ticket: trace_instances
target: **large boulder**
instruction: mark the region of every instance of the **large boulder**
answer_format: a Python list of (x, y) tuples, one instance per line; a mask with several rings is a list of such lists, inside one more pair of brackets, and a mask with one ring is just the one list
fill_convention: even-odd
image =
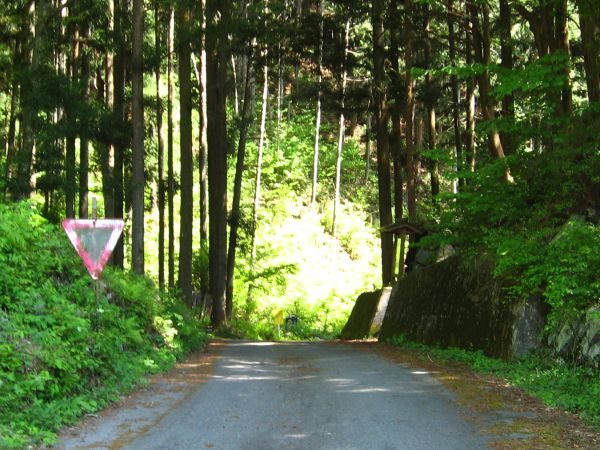
[(524, 354), (541, 345), (540, 337), (545, 323), (545, 308), (540, 298), (534, 298), (520, 302), (507, 302), (504, 297), (504, 283), (492, 276), (492, 263), (484, 259), (462, 260), (455, 255), (445, 260), (411, 273), (399, 282), (392, 292), (380, 333), (380, 338), (384, 339), (399, 335), (418, 342), (483, 351), (486, 355), (505, 358)]
[(552, 333), (549, 337), (548, 342), (550, 346), (555, 353), (566, 361), (583, 365), (587, 365), (600, 370), (600, 307), (592, 307), (583, 313), (568, 320), (561, 326), (557, 332)]

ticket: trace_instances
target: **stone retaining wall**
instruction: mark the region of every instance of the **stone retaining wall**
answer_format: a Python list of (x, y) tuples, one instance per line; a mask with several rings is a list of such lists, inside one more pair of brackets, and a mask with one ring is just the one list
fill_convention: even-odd
[(517, 304), (504, 302), (503, 284), (491, 276), (491, 263), (482, 259), (466, 262), (455, 256), (412, 273), (399, 282), (392, 292), (380, 333), (381, 340), (402, 334), (410, 340), (447, 347), (455, 347), (482, 351), (489, 356), (506, 358), (527, 353), (541, 344), (540, 336), (545, 323), (545, 312), (541, 299), (531, 299)]

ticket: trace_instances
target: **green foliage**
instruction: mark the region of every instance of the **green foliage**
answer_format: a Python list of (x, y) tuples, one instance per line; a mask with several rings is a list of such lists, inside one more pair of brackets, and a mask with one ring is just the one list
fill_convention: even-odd
[(529, 232), (504, 237), (497, 247), (498, 255), (497, 274), (506, 276), (513, 282), (511, 293), (519, 298), (532, 292), (542, 291), (546, 301), (552, 308), (549, 322), (550, 326), (560, 325), (563, 319), (597, 304), (600, 298), (600, 281), (598, 277), (600, 270), (600, 228), (580, 220), (569, 220), (547, 244), (543, 243), (548, 236), (548, 229), (533, 233)]
[(578, 414), (587, 419), (596, 426), (600, 426), (600, 378), (598, 372), (590, 368), (574, 367), (553, 360), (540, 354), (509, 362), (484, 356), (480, 351), (476, 352), (453, 348), (443, 349), (424, 345), (408, 341), (403, 335), (391, 338), (390, 342), (403, 348), (415, 351), (424, 358), (431, 357), (444, 361), (456, 361), (466, 364), (478, 372), (492, 374), (498, 377), (506, 379), (510, 384), (523, 388), (527, 393), (540, 399), (549, 406), (559, 407)]
[[(467, 184), (459, 194), (442, 197), (444, 207), (439, 223), (430, 228), (432, 233), (422, 240), (422, 244), (450, 243), (466, 254), (485, 254), (494, 257), (496, 262), (495, 275), (507, 279), (509, 297), (515, 299), (542, 294), (550, 307), (549, 327), (559, 326), (572, 315), (598, 303), (600, 293), (597, 274), (600, 266), (597, 249), (600, 242), (600, 230), (597, 223), (600, 204), (598, 200), (600, 160), (598, 156), (599, 141), (594, 131), (599, 124), (600, 116), (594, 106), (576, 115), (569, 128), (555, 128), (556, 134), (539, 137), (546, 147), (542, 154), (523, 147), (505, 160), (482, 161), (476, 173), (467, 174)], [(501, 181), (507, 164), (514, 178), (512, 183)]]
[(18, 448), (36, 443), (51, 444), (60, 427), (73, 422), (78, 416), (95, 410), (118, 398), (120, 394), (142, 381), (144, 375), (171, 367), (176, 357), (202, 343), (205, 337), (184, 307), (171, 298), (161, 298), (148, 279), (114, 270), (106, 270), (97, 297), (92, 283), (63, 232), (45, 221), (28, 202), (9, 205), (0, 204), (0, 299), (0, 447)]
[[(321, 144), (318, 203), (312, 207), (306, 206), (311, 190), (311, 177), (314, 137), (314, 114), (303, 112), (303, 103), (298, 103), (289, 121), (282, 121), (277, 146), (277, 129), (274, 123), (269, 127), (263, 162), (261, 200), (256, 227), (252, 222), (252, 204), (257, 153), (256, 142), (249, 142), (247, 148), (248, 173), (243, 184), (239, 244), (234, 281), (234, 316), (224, 333), (229, 336), (259, 339), (310, 339), (335, 337), (346, 321), (358, 292), (371, 288), (378, 278), (378, 242), (369, 217), (374, 190), (355, 180), (364, 178), (364, 160), (357, 142), (349, 138), (345, 147), (342, 183), (342, 206), (338, 216), (338, 236), (334, 239), (330, 234), (335, 170), (337, 125), (324, 123)], [(274, 318), (276, 313), (298, 316), (298, 324), (292, 327), (278, 326)], [(256, 259), (251, 258), (252, 232), (256, 232)]]

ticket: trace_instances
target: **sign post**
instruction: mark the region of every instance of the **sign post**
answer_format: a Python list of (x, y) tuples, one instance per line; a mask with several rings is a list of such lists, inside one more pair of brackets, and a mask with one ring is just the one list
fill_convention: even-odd
[(97, 205), (95, 197), (93, 200), (93, 219), (66, 219), (62, 221), (62, 226), (76, 251), (81, 258), (91, 277), (94, 281), (94, 287), (96, 295), (97, 304), (99, 303), (100, 291), (99, 278), (113, 251), (123, 230), (124, 224), (123, 220), (119, 219), (97, 219)]

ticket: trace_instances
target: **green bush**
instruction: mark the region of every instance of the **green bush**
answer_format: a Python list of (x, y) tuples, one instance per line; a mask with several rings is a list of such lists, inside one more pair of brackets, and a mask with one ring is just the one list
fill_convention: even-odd
[(171, 367), (176, 357), (205, 340), (205, 336), (182, 305), (172, 298), (162, 299), (148, 279), (112, 269), (104, 272), (97, 297), (91, 280), (62, 230), (46, 222), (29, 202), (9, 205), (0, 205), (0, 358), (0, 447), (17, 448), (29, 445), (50, 444), (55, 441), (55, 433), (66, 424), (73, 423), (78, 416), (95, 410), (118, 398), (121, 393), (142, 381), (144, 375)]

